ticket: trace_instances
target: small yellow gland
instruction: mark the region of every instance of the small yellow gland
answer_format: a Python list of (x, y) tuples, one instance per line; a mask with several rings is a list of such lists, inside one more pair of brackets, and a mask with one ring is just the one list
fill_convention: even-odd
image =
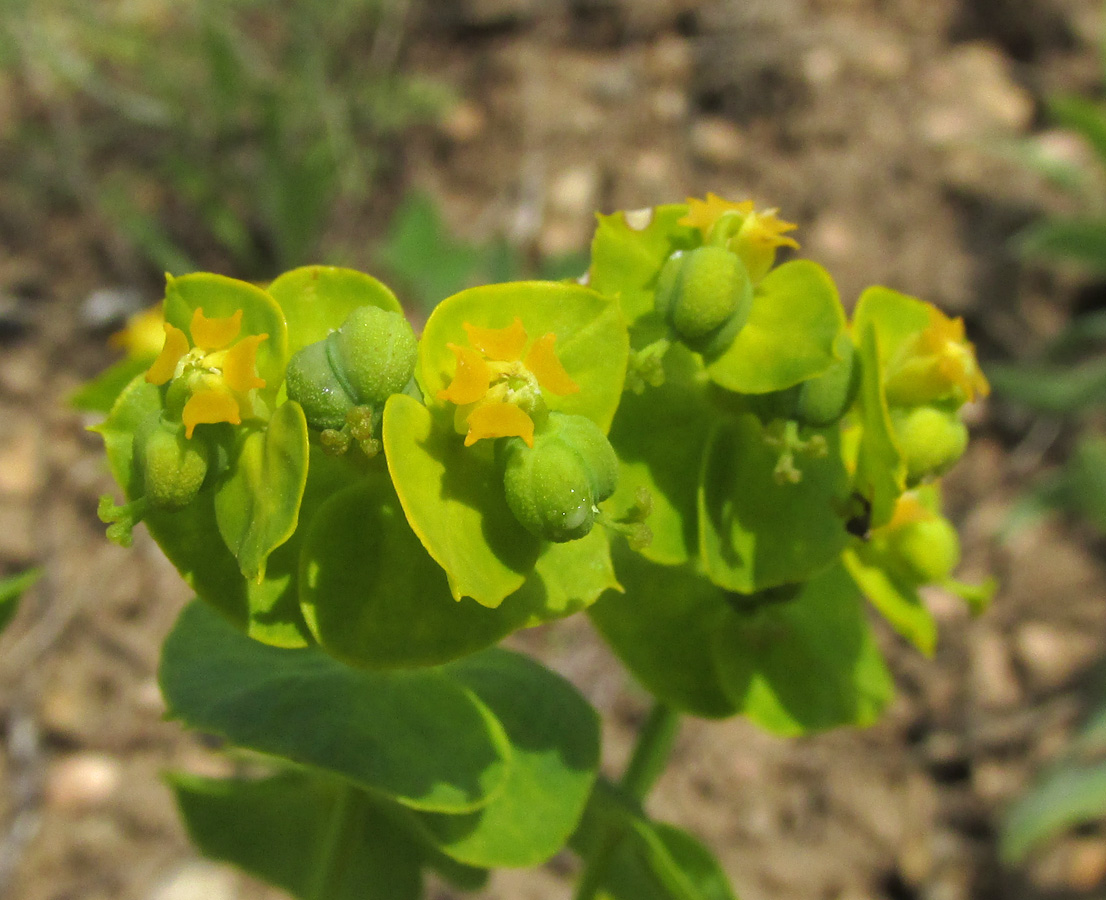
[(455, 419), (457, 430), (465, 435), (465, 447), (485, 438), (519, 437), (529, 446), (533, 445), (534, 426), (533, 411), (544, 408), (543, 392), (561, 396), (580, 390), (564, 368), (555, 352), (556, 334), (548, 333), (535, 341), (523, 357), (529, 338), (520, 318), (516, 317), (508, 327), (496, 329), (462, 323), (471, 346), (466, 347), (451, 343), (447, 345), (458, 361), (449, 386), (437, 392), (437, 399), (453, 403), (457, 408)]
[(253, 412), (248, 392), (265, 386), (265, 381), (257, 375), (256, 358), (258, 347), (269, 335), (250, 335), (235, 342), (240, 332), (243, 313), (239, 310), (229, 317), (206, 317), (201, 309), (196, 309), (190, 322), (188, 334), (168, 323), (164, 323), (165, 339), (160, 353), (146, 374), (147, 382), (159, 386), (170, 383), (181, 384), (188, 397), (180, 415), (186, 429), (186, 437), (190, 440), (197, 425), (224, 422), (236, 425)]
[(781, 247), (799, 248), (798, 242), (786, 234), (796, 229), (797, 225), (780, 219), (775, 208), (757, 212), (752, 201), (730, 202), (709, 192), (705, 200), (687, 198), (689, 212), (677, 223), (700, 230), (704, 243), (723, 245), (741, 259), (754, 283), (763, 278), (775, 263), (777, 249)]

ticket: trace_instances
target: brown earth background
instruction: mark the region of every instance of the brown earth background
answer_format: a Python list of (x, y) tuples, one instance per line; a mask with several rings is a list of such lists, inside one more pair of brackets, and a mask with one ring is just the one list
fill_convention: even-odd
[[(534, 257), (585, 249), (597, 210), (634, 209), (712, 191), (732, 199), (750, 197), (800, 224), (801, 252), (831, 270), (848, 305), (867, 284), (880, 283), (923, 297), (962, 317), (985, 359), (1028, 358), (1077, 311), (1106, 304), (1102, 288), (1065, 273), (1026, 267), (1010, 251), (1010, 236), (1043, 213), (1066, 211), (1072, 204), (1004, 152), (1021, 137), (1066, 160), (1088, 158), (1080, 142), (1047, 126), (1042, 100), (1059, 91), (1100, 94), (1101, 4), (1085, 0), (628, 0), (445, 0), (411, 5), (401, 34), (400, 65), (451, 85), (458, 99), (436, 123), (411, 130), (370, 209), (332, 222), (329, 238), (348, 247), (372, 241), (408, 187), (430, 192), (456, 235), (476, 241), (504, 234)], [(1062, 750), (1095, 692), (1106, 650), (1106, 575), (1101, 542), (1076, 523), (1053, 518), (1002, 542), (996, 537), (1020, 491), (1063, 456), (1070, 434), (994, 399), (972, 412), (973, 446), (946, 484), (951, 515), (963, 532), (965, 580), (996, 574), (1003, 585), (990, 611), (976, 620), (940, 591), (926, 597), (940, 621), (941, 645), (931, 661), (880, 630), (901, 694), (876, 727), (782, 742), (742, 722), (687, 721), (649, 810), (695, 832), (714, 849), (744, 900), (1058, 900), (1106, 893), (1106, 830), (1089, 825), (1055, 843), (1018, 869), (999, 865), (995, 836), (1002, 811)], [(159, 277), (77, 204), (29, 202), (4, 168), (18, 126), (51, 113), (19, 77), (0, 75), (0, 575), (37, 563), (46, 573), (0, 641), (0, 896), (20, 900), (223, 900), (280, 896), (233, 871), (201, 860), (189, 847), (159, 773), (169, 767), (216, 774), (227, 766), (203, 739), (163, 720), (155, 676), (159, 645), (189, 593), (142, 530), (128, 552), (107, 543), (95, 514), (97, 497), (112, 490), (98, 442), (64, 398), (115, 357), (103, 338), (117, 324), (92, 309), (97, 290), (142, 306), (160, 299)], [(648, 701), (579, 617), (514, 639), (572, 680), (605, 715), (604, 768), (619, 772)], [(576, 863), (565, 855), (538, 870), (498, 872), (480, 899), (567, 899)], [(455, 895), (435, 883), (427, 896), (442, 900)]]

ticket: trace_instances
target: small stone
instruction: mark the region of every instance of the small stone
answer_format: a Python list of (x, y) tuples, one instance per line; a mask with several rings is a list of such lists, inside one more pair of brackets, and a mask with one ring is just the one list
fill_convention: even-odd
[(972, 683), (982, 705), (995, 708), (1015, 706), (1020, 702), (1022, 693), (1006, 642), (1001, 635), (990, 631), (983, 631), (975, 642), (971, 665)]
[(859, 244), (859, 240), (856, 230), (843, 218), (832, 213), (828, 213), (819, 217), (808, 231), (805, 241), (813, 252), (835, 258), (845, 258), (855, 253)]
[(691, 145), (696, 156), (708, 163), (719, 166), (731, 165), (741, 160), (744, 153), (744, 139), (742, 133), (734, 123), (719, 117), (701, 117), (693, 124), (691, 132)]
[(587, 165), (567, 169), (555, 178), (551, 185), (549, 198), (550, 206), (555, 210), (568, 216), (585, 216), (587, 212), (594, 208), (600, 180), (599, 173), (595, 166)]
[(235, 900), (238, 894), (237, 885), (237, 875), (229, 868), (202, 861), (194, 861), (186, 863), (168, 876), (154, 888), (149, 896), (149, 900)]
[(681, 121), (686, 118), (689, 106), (686, 94), (682, 91), (674, 88), (661, 88), (652, 94), (652, 105), (655, 117), (662, 123), (673, 123)]
[(16, 429), (11, 435), (0, 436), (0, 495), (25, 500), (31, 497), (42, 485), (44, 476), (42, 454), (37, 430), (28, 426)]
[(88, 330), (100, 330), (105, 328), (118, 326), (130, 316), (138, 312), (146, 306), (147, 302), (140, 291), (132, 288), (111, 287), (98, 289), (89, 294), (81, 305), (79, 314), (82, 323)]
[(1106, 841), (1096, 838), (1082, 838), (1074, 840), (1071, 847), (1066, 880), (1069, 887), (1078, 892), (1089, 892), (1099, 887), (1106, 878)]
[(836, 80), (842, 69), (842, 60), (839, 54), (830, 47), (820, 46), (807, 51), (802, 58), (802, 69), (807, 81), (814, 85), (826, 85)]
[(649, 184), (658, 184), (668, 181), (672, 167), (671, 161), (667, 154), (656, 150), (646, 150), (639, 154), (634, 163), (633, 170), (638, 179)]
[(85, 752), (61, 760), (52, 766), (47, 776), (45, 788), (46, 803), (60, 810), (71, 812), (82, 812), (102, 806), (114, 796), (122, 780), (122, 769), (120, 763), (113, 757), (101, 753)]
[(604, 103), (619, 103), (631, 98), (636, 91), (638, 84), (638, 78), (632, 68), (625, 62), (616, 61), (599, 66), (593, 74), (591, 81), (592, 92), (595, 98)]
[(1070, 681), (1072, 677), (1092, 663), (1098, 655), (1098, 643), (1094, 635), (1063, 630), (1042, 622), (1027, 622), (1020, 626), (1015, 635), (1015, 646), (1019, 662), (1025, 667), (1038, 686), (1047, 689), (1056, 688)]
[(647, 55), (647, 64), (650, 75), (657, 79), (682, 84), (687, 82), (691, 75), (694, 63), (694, 52), (691, 44), (687, 39), (671, 34), (666, 34), (653, 44)]
[(476, 104), (466, 101), (462, 101), (454, 106), (441, 122), (439, 127), (444, 134), (452, 140), (458, 143), (468, 143), (476, 139), (484, 132), (487, 122), (487, 117), (483, 109)]
[(990, 803), (1003, 803), (1019, 795), (1024, 787), (1024, 774), (1018, 766), (987, 760), (979, 760), (972, 766), (972, 782), (975, 793), (981, 798)]

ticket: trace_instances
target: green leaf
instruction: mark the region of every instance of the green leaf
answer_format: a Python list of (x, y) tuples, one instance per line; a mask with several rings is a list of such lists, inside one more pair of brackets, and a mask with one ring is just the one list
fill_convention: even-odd
[[(609, 215), (597, 215), (598, 224), (593, 240), (588, 285), (607, 296), (617, 297), (629, 322), (635, 324), (653, 312), (656, 280), (667, 258), (677, 250), (695, 247), (702, 241), (698, 229), (677, 224), (688, 212), (687, 204), (671, 204), (631, 213), (619, 212)], [(646, 219), (645, 227), (638, 227), (638, 221)]]
[(1048, 99), (1046, 105), (1047, 113), (1054, 122), (1060, 126), (1077, 132), (1086, 140), (1099, 158), (1100, 163), (1106, 164), (1106, 113), (1098, 103), (1075, 95), (1058, 95)]
[(30, 569), (16, 575), (0, 579), (0, 633), (10, 624), (18, 609), (18, 604), (21, 597), (41, 576), (42, 572), (38, 569)]
[(749, 613), (736, 612), (723, 620), (713, 636), (712, 651), (723, 687), (742, 713), (762, 727), (779, 735), (794, 736), (843, 725), (865, 726), (874, 722), (893, 696), (893, 682), (884, 663), (852, 581), (840, 566), (810, 581), (793, 601), (763, 605)]
[(408, 395), (392, 395), (386, 404), (383, 422), (383, 439), (389, 470), (408, 521), (431, 557), (445, 570), (454, 598), (471, 597), (484, 606), (494, 607), (520, 588), (533, 567), (542, 544), (521, 526), (506, 505), (501, 476), (491, 457), (490, 448), (478, 445), (466, 448), (453, 429), (436, 422), (430, 410)]
[(402, 312), (402, 308), (392, 292), (382, 283), (368, 275), (351, 269), (314, 265), (295, 269), (283, 274), (269, 285), (268, 292), (280, 307), (287, 321), (289, 357), (303, 347), (323, 339), (331, 332), (340, 328), (349, 314), (360, 306), (371, 305), (387, 311)]
[(734, 392), (759, 394), (781, 390), (823, 373), (838, 360), (834, 345), (845, 328), (845, 318), (836, 287), (828, 273), (818, 264), (805, 260), (795, 260), (776, 267), (757, 284), (749, 319), (727, 351), (706, 367), (710, 377), (721, 386)]
[(165, 320), (189, 335), (194, 310), (201, 309), (207, 318), (231, 316), (240, 309), (243, 313), (240, 336), (267, 334), (268, 338), (257, 347), (257, 373), (267, 384), (259, 391), (269, 397), (274, 396), (281, 383), (288, 356), (287, 346), (288, 340), (284, 316), (279, 306), (268, 293), (249, 283), (209, 273), (197, 273), (180, 277), (168, 276), (164, 309)]
[(904, 492), (906, 484), (906, 465), (895, 441), (885, 393), (882, 386), (882, 365), (883, 347), (873, 324), (867, 324), (862, 333), (859, 348), (861, 367), (861, 384), (858, 398), (861, 427), (853, 489), (870, 505), (870, 527), (878, 527), (890, 521), (897, 499)]
[(70, 404), (79, 411), (93, 413), (108, 413), (117, 399), (134, 378), (145, 373), (150, 367), (156, 357), (150, 356), (137, 356), (119, 360), (95, 378), (85, 384), (69, 397)]
[(171, 716), (194, 728), (220, 735), (235, 744), (338, 775), (365, 789), (381, 793), (412, 809), (455, 813), (468, 812), (487, 804), (507, 778), (511, 749), (505, 733), (490, 711), (472, 692), (435, 670), (380, 674), (349, 668), (317, 649), (283, 649), (266, 646), (239, 633), (201, 603), (187, 606), (164, 644), (159, 679)]
[(341, 660), (375, 669), (435, 665), (485, 648), (525, 623), (532, 609), (523, 597), (510, 597), (494, 610), (468, 599), (454, 600), (442, 570), (432, 562), (410, 528), (388, 479), (379, 474), (334, 495), (319, 509), (303, 544), (300, 580), (300, 593), (305, 617), (322, 647)]
[(992, 364), (987, 367), (986, 374), (996, 392), (1030, 408), (1050, 413), (1068, 414), (1106, 405), (1106, 358), (1093, 358), (1076, 364), (1046, 366), (1025, 364), (1004, 365)]
[(523, 605), (532, 611), (526, 623), (527, 627), (571, 615), (588, 608), (607, 590), (621, 590), (611, 559), (610, 539), (605, 528), (597, 526), (583, 538), (562, 543), (546, 543), (536, 561), (534, 570), (520, 589), (508, 598), (506, 603)]
[(880, 286), (873, 286), (866, 289), (859, 298), (853, 314), (852, 329), (858, 348), (862, 346), (865, 334), (870, 325), (875, 331), (879, 366), (881, 372), (897, 354), (902, 345), (930, 325), (931, 307), (917, 298)]
[[(422, 896), (423, 852), (417, 841), (400, 829), (366, 794), (304, 771), (289, 771), (263, 779), (210, 779), (174, 773), (168, 777), (190, 837), (206, 857), (235, 864), (251, 874), (304, 900), (315, 900), (325, 880), (326, 900), (419, 900)], [(333, 868), (341, 874), (326, 878)]]
[(660, 700), (689, 713), (710, 718), (722, 718), (734, 713), (736, 704), (723, 692), (708, 649), (719, 622), (729, 612), (723, 591), (690, 569), (654, 565), (625, 549), (616, 557), (616, 566), (626, 594), (607, 593), (587, 611), (598, 631), (641, 684)]
[(467, 865), (481, 867), (514, 867), (539, 865), (560, 850), (576, 827), (587, 803), (599, 762), (599, 718), (593, 709), (568, 682), (527, 657), (501, 650), (491, 650), (447, 666), (443, 672), (475, 693), (500, 720), (512, 745), (511, 765), (504, 788), (481, 810), (463, 817), (421, 813), (419, 817), (441, 851)]
[(1090, 273), (1098, 275), (1106, 274), (1106, 218), (1054, 218), (1029, 226), (1015, 238), (1017, 251), (1026, 258), (1048, 262), (1066, 262), (1074, 264)]
[(1106, 533), (1106, 438), (1089, 436), (1080, 441), (1067, 465), (1069, 495), (1077, 511), (1083, 515), (1101, 532)]
[(843, 556), (843, 562), (850, 575), (865, 596), (898, 633), (926, 655), (932, 657), (935, 651), (937, 638), (937, 628), (935, 620), (922, 601), (915, 586), (908, 584), (897, 578), (883, 566), (867, 544), (860, 544), (847, 549)]
[(1102, 818), (1106, 813), (1106, 762), (1085, 765), (1071, 764), (1061, 766), (1045, 777), (1016, 803), (1006, 816), (1000, 836), (1000, 851), (1004, 860), (1013, 864), (1024, 860), (1031, 850), (1042, 842), (1077, 824)]
[(703, 383), (703, 368), (696, 355), (679, 345), (674, 345), (665, 356), (665, 380), (661, 386), (648, 388), (640, 395), (625, 393), (609, 437), (620, 459), (618, 487), (604, 508), (615, 519), (626, 515), (637, 502), (640, 490), (647, 491), (652, 503), (652, 510), (646, 522), (652, 534), (652, 542), (640, 551), (648, 560), (665, 565), (683, 565), (698, 554), (697, 494), (700, 468), (696, 448), (704, 448), (715, 412), (708, 402)]
[(794, 464), (802, 474), (799, 483), (778, 482), (774, 476), (781, 450), (769, 445), (764, 427), (756, 416), (747, 414), (717, 423), (707, 443), (701, 473), (698, 499), (701, 560), (709, 578), (721, 587), (746, 594), (804, 580), (832, 564), (849, 539), (838, 510), (844, 508), (848, 491), (836, 428), (815, 432), (825, 438), (827, 452), (822, 456), (796, 455)]
[(298, 403), (287, 401), (278, 408), (264, 429), (252, 431), (242, 439), (228, 477), (215, 490), (215, 509), (219, 532), (238, 561), (243, 577), (260, 584), (264, 578), (266, 561), (269, 555), (289, 538), (295, 530), (308, 473), (308, 436), (306, 419)]
[(464, 323), (486, 328), (506, 328), (517, 316), (521, 320), (529, 339), (527, 347), (548, 333), (556, 334), (555, 354), (580, 391), (562, 396), (546, 393), (542, 396), (551, 410), (588, 417), (607, 432), (620, 401), (629, 350), (628, 332), (618, 304), (590, 289), (573, 284), (550, 282), (517, 282), (469, 289), (446, 299), (431, 313), (420, 341), (417, 377), (429, 404), (437, 404), (437, 394), (452, 382), (458, 361), (448, 345), (470, 346)]

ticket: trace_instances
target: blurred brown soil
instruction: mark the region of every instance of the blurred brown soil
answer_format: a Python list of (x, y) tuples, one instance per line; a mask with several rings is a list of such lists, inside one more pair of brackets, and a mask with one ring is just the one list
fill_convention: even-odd
[[(891, 285), (962, 315), (985, 356), (1026, 357), (1092, 295), (1069, 277), (1024, 268), (1009, 252), (1009, 237), (1034, 217), (1066, 203), (1002, 152), (1013, 139), (1034, 133), (1057, 153), (1079, 156), (1080, 145), (1042, 128), (1042, 98), (1058, 90), (1098, 91), (1099, 3), (1086, 0), (583, 0), (564, 5), (525, 0), (441, 0), (418, 8), (405, 37), (407, 65), (452, 84), (461, 100), (439, 126), (416, 133), (404, 149), (404, 184), (432, 192), (457, 234), (476, 240), (503, 232), (532, 255), (584, 249), (596, 209), (638, 208), (712, 191), (730, 198), (750, 197), (801, 224), (802, 252), (831, 269), (848, 304), (870, 283)], [(1017, 496), (1062, 448), (1065, 436), (995, 401), (973, 411), (974, 446), (948, 482), (948, 502), (964, 536), (964, 578), (997, 574), (1003, 586), (990, 611), (975, 621), (940, 591), (927, 597), (941, 624), (941, 644), (934, 660), (921, 658), (885, 629), (880, 633), (902, 692), (885, 720), (873, 728), (781, 742), (740, 721), (686, 721), (671, 765), (650, 803), (652, 813), (694, 830), (715, 850), (744, 900), (791, 898), (918, 900), (1053, 900), (1084, 895), (1106, 886), (1106, 830), (1092, 826), (1066, 838), (1019, 870), (1000, 867), (994, 842), (1000, 813), (1062, 748), (1089, 701), (1106, 648), (1106, 574), (1100, 546), (1069, 522), (1048, 521), (1003, 544), (995, 537)], [(87, 214), (0, 200), (0, 574), (36, 563), (47, 572), (0, 643), (0, 896), (21, 900), (225, 900), (279, 896), (191, 852), (158, 773), (171, 766), (216, 773), (226, 765), (197, 738), (164, 721), (155, 682), (158, 645), (188, 594), (144, 532), (128, 552), (108, 544), (95, 514), (97, 497), (111, 490), (97, 439), (63, 401), (73, 388), (112, 359), (103, 339), (114, 324), (101, 310), (135, 289), (144, 302), (159, 299), (157, 282)], [(515, 639), (572, 679), (607, 716), (604, 759), (611, 773), (621, 766), (647, 703), (580, 617)], [(503, 900), (568, 898), (573, 861), (560, 857), (541, 870), (499, 873), (481, 896)], [(42, 115), (14, 82), (0, 83), (0, 141), (18, 117)], [(346, 233), (377, 234), (387, 208), (368, 220), (336, 223)]]

